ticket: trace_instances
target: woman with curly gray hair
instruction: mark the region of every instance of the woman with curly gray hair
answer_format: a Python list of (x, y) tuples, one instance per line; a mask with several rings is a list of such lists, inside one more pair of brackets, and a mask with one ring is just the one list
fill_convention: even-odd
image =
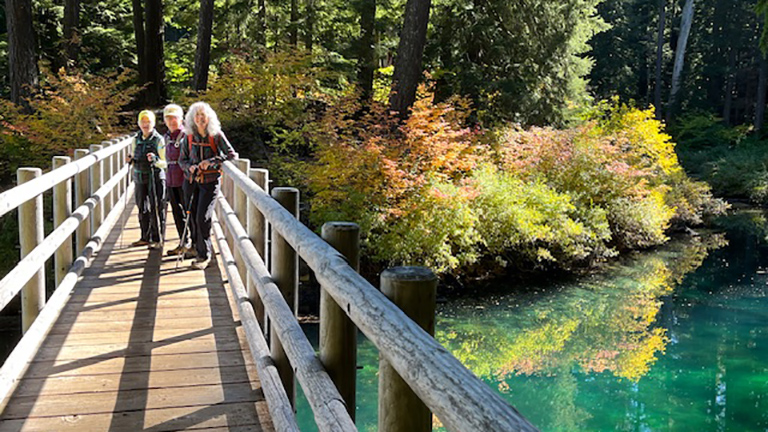
[(191, 232), (197, 255), (191, 267), (195, 269), (204, 269), (209, 265), (212, 255), (212, 246), (210, 238), (214, 200), (220, 189), (219, 179), (221, 175), (221, 167), (224, 161), (236, 158), (237, 154), (221, 130), (220, 122), (214, 110), (206, 102), (197, 102), (190, 106), (184, 121), (185, 137), (180, 144), (179, 164), (188, 180), (185, 184), (185, 195), (190, 205), (190, 222)]

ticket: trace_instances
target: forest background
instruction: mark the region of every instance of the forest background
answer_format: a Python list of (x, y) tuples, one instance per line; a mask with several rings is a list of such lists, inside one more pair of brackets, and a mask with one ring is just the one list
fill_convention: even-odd
[[(50, 158), (134, 129), (133, 111), (173, 101), (185, 105), (200, 99), (210, 102), (221, 116), (225, 131), (241, 155), (269, 166), (276, 184), (300, 187), (306, 205), (302, 216), (314, 229), (330, 219), (360, 222), (369, 265), (420, 264), (457, 279), (542, 269), (572, 270), (587, 268), (629, 250), (664, 244), (671, 234), (701, 224), (727, 207), (719, 197), (761, 204), (768, 200), (768, 174), (764, 128), (768, 63), (760, 47), (766, 12), (765, 0), (178, 0), (5, 0), (0, 25), (0, 183), (10, 188), (18, 166), (49, 166)], [(3, 264), (16, 261), (14, 217), (2, 220)]]

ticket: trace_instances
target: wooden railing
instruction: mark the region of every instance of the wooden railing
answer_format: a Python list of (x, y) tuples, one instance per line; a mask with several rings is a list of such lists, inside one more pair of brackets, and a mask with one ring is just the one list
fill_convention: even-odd
[[(217, 199), (214, 233), (276, 430), (299, 431), (292, 406), (295, 399), (294, 378), (301, 384), (320, 431), (357, 431), (354, 423), (355, 339), (357, 328), (379, 349), (381, 359), (380, 390), (400, 388), (412, 393), (430, 419), (433, 412), (450, 431), (531, 431), (536, 429), (489, 387), (469, 371), (425, 330), (434, 322), (435, 277), (427, 270), (414, 279), (430, 299), (432, 316), (420, 325), (357, 273), (356, 226), (350, 223), (327, 224), (322, 239), (298, 221), (298, 191), (292, 188), (276, 188), (268, 194), (268, 172), (251, 168), (247, 159), (225, 163), (221, 194)], [(75, 162), (57, 157), (52, 171), (42, 176), (39, 169), (19, 169), (20, 185), (0, 195), (0, 217), (18, 207), (23, 259), (0, 283), (0, 311), (21, 291), (25, 292), (22, 310), (24, 336), (0, 369), (0, 410), (64, 306), (78, 278), (122, 214), (133, 188), (124, 162), (130, 139), (123, 137), (75, 153)], [(321, 285), (321, 354), (319, 359), (297, 321), (299, 257), (305, 261)], [(417, 430), (400, 421), (382, 422), (381, 418), (404, 419), (420, 409), (400, 398), (403, 393), (392, 393), (379, 401), (390, 400), (389, 405), (380, 406), (380, 432), (420, 432), (431, 427), (431, 421), (421, 422)], [(55, 228), (45, 239), (42, 232), (42, 194), (53, 189)], [(57, 287), (45, 303), (44, 264), (53, 255)], [(74, 262), (71, 247), (73, 233), (79, 254)], [(71, 194), (73, 176), (75, 185), (74, 212)]]
[[(346, 315), (379, 350), (381, 358), (397, 372), (392, 379), (402, 379), (449, 431), (531, 431), (536, 429), (494, 391), (465, 367), (427, 332), (354, 270), (343, 255), (297, 220), (298, 190), (278, 187), (267, 194), (266, 181), (259, 185), (253, 179), (265, 179), (265, 175), (251, 169), (247, 160), (224, 163), (223, 195), (234, 199), (234, 210), (223, 196), (217, 202), (218, 220), (214, 224), (215, 234), (239, 303), (250, 346), (260, 347), (253, 352), (257, 356), (267, 356), (263, 330), (266, 319), (258, 316), (250, 303), (263, 304), (270, 328), (271, 362), (265, 361), (272, 377), (279, 375), (286, 392), (279, 397), (293, 400), (293, 374), (302, 386), (320, 431), (356, 431), (350, 412), (354, 413), (355, 402), (342, 397), (296, 321), (297, 281), (298, 257), (302, 258), (314, 273), (322, 288)], [(267, 239), (261, 224), (254, 230), (250, 224), (257, 220), (256, 211), (271, 225), (269, 272), (265, 263)], [(379, 408), (379, 432), (395, 431), (381, 422), (383, 409)], [(246, 293), (245, 280), (252, 282), (257, 293)], [(406, 405), (403, 413), (384, 412), (388, 416), (409, 416)], [(380, 390), (390, 384), (379, 382)], [(321, 310), (321, 329), (325, 318)]]
[[(130, 141), (128, 135), (91, 146), (89, 150), (75, 150), (75, 161), (71, 162), (69, 157), (54, 157), (52, 170), (44, 175), (39, 168), (19, 168), (18, 173), (19, 185), (0, 195), (0, 218), (18, 207), (22, 259), (0, 282), (0, 310), (6, 307), (12, 299), (22, 291), (22, 326), (23, 336), (0, 369), (0, 412), (7, 402), (8, 397), (63, 308), (81, 273), (98, 250), (123, 212), (126, 200), (120, 198), (130, 196), (133, 188), (125, 161)], [(43, 194), (53, 189), (54, 229), (47, 237), (43, 232)], [(50, 298), (46, 300), (44, 265), (54, 255), (55, 282), (56, 286)], [(73, 256), (72, 237), (75, 233), (77, 256)], [(72, 178), (74, 178), (74, 201), (72, 194)]]

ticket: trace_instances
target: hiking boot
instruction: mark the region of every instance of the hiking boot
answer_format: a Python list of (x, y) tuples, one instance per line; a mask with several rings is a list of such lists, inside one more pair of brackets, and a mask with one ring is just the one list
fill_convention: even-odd
[(162, 244), (159, 242), (150, 242), (148, 245), (148, 249), (153, 250), (161, 249), (162, 248)]
[(190, 259), (195, 258), (197, 257), (197, 253), (195, 249), (193, 248), (189, 248), (189, 249), (185, 251), (183, 255), (183, 259)]
[(166, 252), (167, 255), (172, 256), (184, 254), (187, 252), (187, 248), (181, 245), (180, 245), (175, 248), (171, 249)]
[(147, 246), (149, 243), (147, 240), (141, 239), (131, 243), (131, 247)]
[(211, 260), (209, 258), (205, 259), (198, 258), (191, 264), (191, 268), (194, 269), (199, 270), (203, 270), (207, 268), (210, 263)]

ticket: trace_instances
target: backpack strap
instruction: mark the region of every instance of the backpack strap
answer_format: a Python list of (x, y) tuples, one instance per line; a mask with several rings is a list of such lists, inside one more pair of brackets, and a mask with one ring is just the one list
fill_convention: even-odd
[[(192, 138), (188, 140), (190, 155), (192, 152), (192, 148), (193, 144), (197, 146), (208, 147), (213, 151), (214, 157), (218, 155), (217, 146), (214, 137), (210, 135), (208, 137), (208, 143), (204, 144), (200, 142), (195, 141), (195, 133), (189, 136)], [(202, 175), (216, 173), (222, 174), (222, 168), (218, 168), (216, 169), (199, 170)]]

